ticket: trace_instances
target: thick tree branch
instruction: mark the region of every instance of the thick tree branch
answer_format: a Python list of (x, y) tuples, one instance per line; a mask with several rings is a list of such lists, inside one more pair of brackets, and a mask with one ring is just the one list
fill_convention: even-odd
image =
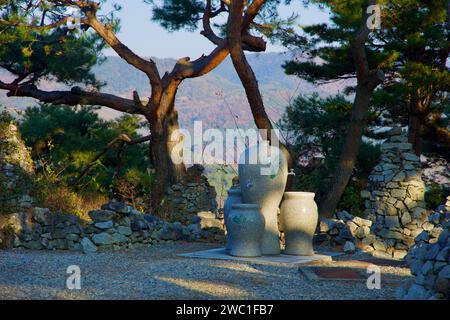
[(263, 6), (265, 4), (266, 0), (254, 0), (248, 7), (245, 13), (242, 23), (241, 30), (242, 32), (246, 32), (257, 15)]
[(123, 98), (113, 95), (104, 93), (92, 92), (86, 92), (77, 87), (72, 88), (70, 91), (44, 91), (39, 89), (34, 85), (30, 84), (21, 86), (21, 85), (8, 84), (0, 81), (0, 90), (8, 90), (7, 97), (29, 97), (37, 99), (41, 102), (65, 105), (76, 105), (80, 104), (85, 105), (95, 105), (108, 107), (118, 111), (134, 114), (142, 114), (143, 110), (136, 106), (133, 100)]
[(151, 100), (156, 101), (160, 99), (162, 88), (161, 78), (158, 71), (156, 64), (153, 60), (145, 60), (136, 54), (119, 40), (113, 31), (112, 31), (110, 26), (105, 26), (97, 19), (95, 11), (91, 10), (86, 10), (87, 22), (112, 48), (118, 55), (128, 63), (144, 73), (148, 76), (152, 90), (152, 96)]
[[(242, 45), (242, 31), (243, 17), (244, 1), (240, 0), (232, 2), (230, 9), (227, 26), (228, 44), (233, 64), (244, 87), (256, 125), (260, 129), (265, 129), (269, 130), (274, 129), (265, 110), (263, 100), (258, 85), (256, 77), (246, 58)], [(270, 132), (268, 136), (270, 137)]]

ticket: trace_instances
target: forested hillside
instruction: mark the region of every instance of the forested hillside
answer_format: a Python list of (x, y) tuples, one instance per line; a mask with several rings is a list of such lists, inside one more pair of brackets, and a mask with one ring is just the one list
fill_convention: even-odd
[[(227, 128), (234, 128), (236, 124), (233, 118), (237, 116), (236, 121), (238, 125), (243, 127), (252, 126), (253, 122), (248, 104), (242, 87), (229, 59), (211, 73), (203, 77), (189, 80), (182, 84), (177, 99), (177, 106), (180, 116), (180, 122), (183, 127), (189, 127), (189, 124), (196, 120), (202, 120), (205, 126)], [(284, 54), (276, 53), (250, 55), (249, 60), (257, 75), (270, 117), (275, 121), (279, 119), (291, 99), (301, 93), (308, 94), (317, 91), (322, 95), (335, 92), (340, 87), (332, 86), (318, 88), (296, 77), (286, 75), (281, 65), (291, 57)], [(117, 57), (108, 57), (104, 63), (94, 68), (95, 73), (100, 81), (105, 82), (105, 87), (102, 91), (126, 97), (131, 97), (133, 90), (137, 90), (143, 100), (149, 93), (148, 81), (144, 75)], [(0, 104), (9, 108), (24, 109), (37, 103), (33, 100), (25, 98), (7, 99), (4, 92), (0, 92)], [(153, 58), (164, 71), (171, 69), (176, 61), (172, 59), (161, 59)], [(111, 109), (104, 109), (100, 111), (103, 118), (109, 119), (119, 114)], [(58, 84), (52, 82), (40, 83), (43, 88), (63, 88)], [(218, 112), (222, 113), (221, 117), (217, 117)]]

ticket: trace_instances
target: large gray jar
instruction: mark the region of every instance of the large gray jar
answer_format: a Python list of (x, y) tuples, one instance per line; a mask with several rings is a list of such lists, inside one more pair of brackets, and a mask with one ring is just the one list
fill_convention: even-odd
[(232, 256), (245, 257), (257, 257), (262, 255), (261, 248), (261, 242), (264, 229), (264, 218), (261, 213), (259, 205), (253, 204), (234, 204), (228, 217), (228, 223), (231, 240), (231, 248), (230, 253)]
[(230, 213), (232, 209), (232, 205), (235, 204), (242, 203), (242, 199), (241, 190), (242, 189), (235, 187), (228, 189), (228, 195), (227, 199), (224, 204), (224, 221), (226, 228), (226, 250), (230, 252), (231, 246), (231, 242), (230, 231), (227, 220)]
[(280, 212), (280, 224), (285, 234), (285, 254), (296, 255), (314, 255), (313, 244), (313, 238), (318, 222), (318, 209), (314, 199), (315, 194), (310, 192), (285, 192)]
[(246, 203), (254, 203), (259, 205), (265, 220), (265, 228), (261, 247), (263, 255), (276, 255), (280, 254), (279, 234), (278, 225), (278, 210), (286, 185), (288, 173), (288, 168), (286, 159), (282, 151), (278, 147), (268, 146), (267, 142), (264, 142), (259, 145), (270, 150), (270, 159), (273, 165), (269, 175), (268, 173), (269, 165), (265, 164), (258, 156), (257, 162), (253, 164), (248, 161), (248, 156), (255, 152), (259, 152), (257, 146), (250, 147), (245, 150), (239, 161), (239, 174), (243, 201)]

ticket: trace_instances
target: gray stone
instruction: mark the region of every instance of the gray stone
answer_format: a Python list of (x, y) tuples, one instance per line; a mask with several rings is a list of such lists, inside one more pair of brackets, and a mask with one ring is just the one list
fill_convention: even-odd
[(359, 226), (363, 226), (370, 227), (372, 226), (372, 221), (358, 217), (355, 217), (351, 220)]
[(416, 155), (412, 153), (405, 153), (404, 152), (403, 157), (405, 160), (410, 161), (419, 162), (420, 160), (420, 158)]
[(450, 265), (445, 266), (439, 273), (438, 276), (442, 278), (450, 279)]
[(103, 233), (96, 234), (92, 237), (92, 241), (97, 245), (110, 245), (113, 243), (113, 239), (111, 235), (103, 232)]
[(63, 229), (53, 229), (55, 230), (51, 232), (51, 237), (54, 239), (62, 239), (66, 237), (66, 235)]
[(450, 246), (447, 246), (442, 249), (436, 257), (436, 260), (444, 262), (446, 262), (448, 259), (449, 258)]
[(401, 219), (401, 224), (404, 226), (408, 225), (412, 220), (410, 215), (408, 211), (406, 211), (402, 214)]
[(404, 180), (406, 176), (404, 172), (402, 171), (400, 171), (400, 172), (396, 174), (392, 180), (394, 182), (400, 182), (404, 181)]
[(423, 218), (426, 213), (426, 209), (419, 207), (417, 207), (413, 209), (412, 216), (415, 219), (419, 219), (419, 220), (423, 219)]
[(409, 289), (407, 294), (405, 297), (406, 300), (425, 300), (431, 295), (429, 295), (427, 290), (422, 286), (417, 284), (413, 284), (410, 289)]
[(120, 202), (111, 202), (102, 206), (102, 209), (114, 211), (121, 214), (130, 214), (132, 209), (133, 208), (124, 203)]
[(343, 247), (344, 252), (349, 254), (350, 252), (350, 254), (355, 252), (356, 250), (356, 248), (353, 242), (347, 241), (344, 245), (344, 249)]
[(93, 221), (100, 222), (107, 222), (105, 221), (113, 220), (117, 215), (114, 211), (106, 210), (93, 210), (95, 211), (90, 211), (88, 214)]
[(385, 223), (386, 225), (389, 229), (401, 227), (400, 226), (399, 220), (397, 216), (386, 216), (385, 219)]
[(77, 235), (81, 234), (82, 231), (79, 225), (72, 225), (64, 228), (64, 233), (69, 234), (77, 234)]
[(70, 233), (72, 234), (67, 234), (66, 237), (67, 240), (73, 241), (77, 241), (79, 240), (79, 236), (76, 234), (74, 234)]
[(442, 298), (443, 300), (446, 294), (448, 297), (450, 290), (450, 282), (449, 278), (438, 276), (435, 281), (435, 290), (444, 295)]
[(158, 233), (158, 238), (162, 240), (177, 240), (181, 238), (182, 236), (182, 228), (169, 224), (162, 228)]
[(404, 258), (407, 254), (408, 252), (405, 250), (394, 250), (393, 254), (393, 258), (396, 259), (404, 259)]
[(121, 234), (126, 236), (130, 236), (132, 233), (132, 229), (129, 227), (122, 226), (118, 226), (117, 229), (117, 231)]
[(36, 207), (34, 208), (33, 209), (33, 219), (37, 222), (46, 225), (50, 225), (51, 223), (51, 214), (48, 208), (40, 208)]
[[(120, 219), (116, 220), (116, 224), (121, 226), (130, 227), (131, 225), (131, 221), (130, 217), (126, 216), (121, 217)], [(140, 215), (142, 215), (141, 213)]]
[(44, 247), (43, 246), (40, 242), (36, 241), (26, 241), (28, 242), (23, 242), (22, 244), (25, 248), (33, 250), (40, 250)]
[(127, 243), (129, 240), (126, 236), (120, 233), (115, 233), (112, 235), (113, 243), (118, 243), (120, 244)]
[(85, 237), (80, 242), (83, 253), (87, 254), (89, 253), (93, 253), (97, 251), (97, 248), (93, 242), (89, 239)]
[(427, 275), (433, 272), (433, 265), (432, 261), (429, 260), (425, 262), (421, 269), (421, 273), (426, 276)]
[(434, 244), (430, 246), (429, 246), (424, 257), (427, 260), (434, 260), (439, 253), (440, 249), (439, 244)]
[(415, 241), (416, 243), (423, 242), (427, 242), (429, 239), (429, 234), (427, 232), (423, 231), (421, 231), (418, 236), (415, 237)]
[(391, 195), (396, 198), (404, 199), (406, 196), (406, 190), (402, 189), (392, 189), (391, 191)]
[(95, 223), (94, 226), (100, 229), (104, 230), (112, 228), (114, 224), (113, 221), (109, 220), (108, 221), (100, 222)]
[(373, 248), (374, 246), (375, 250), (382, 251), (386, 251), (387, 249), (385, 243), (379, 240), (375, 240), (373, 243)]
[(380, 232), (380, 236), (383, 238), (392, 239), (402, 240), (405, 238), (403, 234), (399, 232), (391, 230), (385, 229), (384, 229)]
[(434, 225), (433, 224), (429, 222), (424, 222), (426, 223), (422, 224), (422, 228), (426, 231), (429, 231), (433, 229), (434, 227)]

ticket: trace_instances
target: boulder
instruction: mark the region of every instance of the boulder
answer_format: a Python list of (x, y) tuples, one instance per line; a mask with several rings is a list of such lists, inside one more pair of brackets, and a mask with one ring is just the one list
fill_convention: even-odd
[(80, 242), (83, 253), (87, 254), (90, 253), (95, 253), (97, 250), (97, 248), (95, 244), (89, 239), (85, 237)]

